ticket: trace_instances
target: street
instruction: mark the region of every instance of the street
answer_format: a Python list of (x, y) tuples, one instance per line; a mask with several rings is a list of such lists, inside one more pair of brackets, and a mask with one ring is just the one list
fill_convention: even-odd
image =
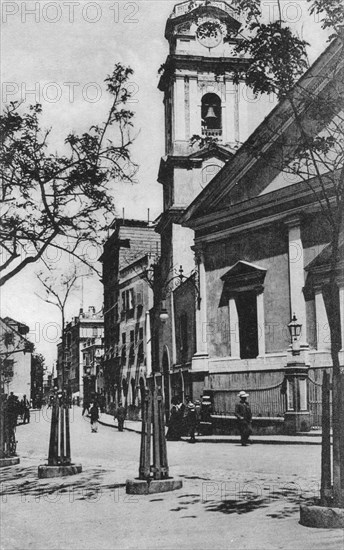
[(72, 460), (82, 464), (83, 470), (81, 474), (70, 477), (38, 480), (36, 467), (46, 461), (49, 441), (49, 411), (32, 414), (30, 424), (17, 427), (19, 466), (2, 469), (1, 500), (1, 546), (2, 550), (51, 549), (71, 550), (136, 549), (244, 549), (343, 550), (343, 532), (339, 530), (310, 529), (299, 525), (299, 502), (319, 494), (321, 446), (263, 445), (258, 443), (246, 448), (236, 444), (168, 442), (169, 475), (183, 480), (183, 489), (174, 492), (143, 496), (130, 496), (125, 493), (125, 481), (138, 475), (140, 435), (126, 431), (122, 433), (108, 426), (100, 426), (97, 434), (91, 433), (89, 420), (81, 416), (81, 408), (74, 407), (71, 424)]

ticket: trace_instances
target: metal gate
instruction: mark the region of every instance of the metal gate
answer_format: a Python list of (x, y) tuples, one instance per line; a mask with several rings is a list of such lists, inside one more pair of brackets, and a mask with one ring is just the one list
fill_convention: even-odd
[[(309, 408), (311, 419), (311, 424), (312, 428), (316, 428), (321, 429), (322, 425), (322, 387), (323, 369), (313, 369), (309, 371), (308, 380), (308, 398)], [(333, 369), (329, 368), (325, 370), (332, 376), (332, 370)]]

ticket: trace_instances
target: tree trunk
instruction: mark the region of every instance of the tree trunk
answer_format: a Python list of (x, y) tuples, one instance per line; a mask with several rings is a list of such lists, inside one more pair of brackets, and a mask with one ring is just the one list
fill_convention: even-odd
[(343, 425), (344, 405), (344, 395), (342, 390), (344, 387), (344, 368), (340, 366), (339, 353), (342, 345), (341, 340), (340, 307), (338, 292), (338, 287), (336, 283), (337, 268), (339, 256), (339, 231), (333, 230), (332, 238), (331, 242), (332, 248), (330, 272), (330, 279), (325, 292), (325, 302), (330, 330), (331, 338), (331, 354), (333, 369), (332, 415), (333, 429), (333, 488), (334, 506), (340, 507), (344, 507), (344, 433)]
[(331, 482), (331, 446), (330, 423), (330, 378), (328, 373), (324, 369), (322, 383), (322, 443), (321, 466), (321, 506), (328, 506), (332, 499)]

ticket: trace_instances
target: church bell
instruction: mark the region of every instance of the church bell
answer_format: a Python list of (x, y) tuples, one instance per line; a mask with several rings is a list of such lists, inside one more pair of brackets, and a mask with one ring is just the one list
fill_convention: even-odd
[(213, 108), (211, 105), (208, 109), (208, 111), (205, 117), (205, 119), (212, 118), (217, 118)]

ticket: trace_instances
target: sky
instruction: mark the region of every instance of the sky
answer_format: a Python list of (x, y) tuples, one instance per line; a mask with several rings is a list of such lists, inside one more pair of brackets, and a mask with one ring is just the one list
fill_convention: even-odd
[[(166, 21), (176, 2), (157, 0), (39, 1), (2, 1), (1, 73), (2, 89), (2, 106), (14, 100), (23, 100), (23, 106), (40, 102), (43, 108), (42, 127), (51, 128), (50, 145), (57, 151), (62, 150), (64, 138), (71, 131), (79, 132), (104, 119), (109, 102), (104, 85), (104, 79), (118, 61), (135, 70), (129, 84), (133, 94), (130, 108), (135, 112), (134, 131), (137, 136), (132, 150), (133, 160), (140, 165), (135, 184), (115, 184), (116, 215), (122, 215), (123, 209), (126, 217), (146, 219), (149, 207), (151, 220), (157, 217), (162, 209), (162, 186), (156, 182), (160, 158), (164, 153), (163, 95), (157, 88), (159, 78), (158, 70), (168, 54), (168, 44), (164, 36)], [(6, 284), (1, 291), (1, 316), (7, 315), (30, 326), (29, 338), (46, 358), (46, 365), (50, 371), (56, 358), (56, 346), (60, 333), (60, 315), (58, 309), (39, 298), (45, 294), (35, 274), (41, 267), (37, 265), (27, 268)], [(307, 15), (308, 4), (305, 0), (291, 1), (282, 2), (284, 18), (310, 43), (309, 57), (312, 62), (326, 46), (326, 37), (316, 17)], [(103, 287), (97, 276), (83, 277), (83, 282), (73, 293), (66, 307), (67, 319), (77, 315), (82, 304), (85, 309), (92, 305), (101, 310)], [(63, 272), (70, 268), (62, 257), (51, 254), (48, 258)], [(267, 18), (276, 14), (274, 0), (262, 0)], [(90, 253), (96, 262), (102, 251), (92, 248)]]

